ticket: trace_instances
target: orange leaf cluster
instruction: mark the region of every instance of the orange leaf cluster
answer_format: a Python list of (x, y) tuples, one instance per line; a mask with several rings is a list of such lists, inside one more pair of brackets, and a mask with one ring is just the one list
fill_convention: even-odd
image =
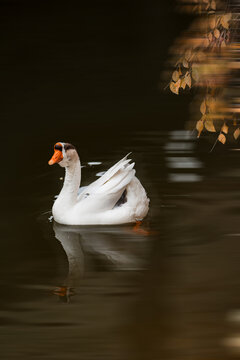
[(188, 62), (190, 59), (189, 54), (186, 54), (184, 58), (177, 64), (177, 69), (173, 72), (172, 76), (172, 80), (170, 83), (170, 90), (174, 93), (178, 95), (181, 87), (184, 91), (187, 85), (190, 89), (191, 88), (192, 82), (191, 74), (190, 74), (189, 70), (185, 70), (189, 67), (189, 62)]
[[(197, 122), (196, 127), (196, 128), (198, 132), (198, 138), (205, 127), (205, 129), (210, 132), (216, 132), (216, 128), (215, 123), (216, 120), (221, 120), (225, 121), (224, 117), (222, 115), (222, 110), (224, 106), (224, 103), (219, 99), (215, 97), (208, 95), (207, 95), (202, 102), (200, 106), (200, 111), (202, 115), (201, 119)], [(224, 122), (222, 126), (221, 131), (227, 134), (228, 132), (228, 127), (226, 123)]]
[[(197, 121), (196, 126), (198, 138), (204, 129), (209, 132), (219, 132), (217, 140), (224, 144), (226, 141), (226, 136), (229, 132), (229, 126), (237, 126), (236, 119), (233, 114), (240, 113), (240, 107), (230, 103), (224, 97), (228, 88), (228, 83), (233, 71), (240, 69), (239, 57), (240, 45), (230, 41), (237, 18), (234, 13), (225, 12), (224, 7), (227, 8), (221, 0), (178, 0), (183, 2), (192, 11), (197, 11), (200, 16), (192, 24), (188, 32), (178, 40), (173, 48), (174, 54), (178, 56), (178, 60), (176, 63), (169, 86), (170, 90), (175, 94), (179, 95), (180, 89), (184, 90), (193, 86), (205, 89), (206, 94), (200, 106), (201, 118)], [(236, 140), (240, 135), (240, 126), (234, 130), (233, 136)]]

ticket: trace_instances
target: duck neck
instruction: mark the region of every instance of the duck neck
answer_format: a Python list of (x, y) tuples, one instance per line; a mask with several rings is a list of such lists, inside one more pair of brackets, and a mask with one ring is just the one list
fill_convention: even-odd
[(64, 199), (64, 205), (67, 206), (71, 206), (75, 204), (77, 200), (77, 196), (80, 185), (81, 179), (81, 166), (80, 161), (79, 159), (69, 166), (65, 168), (65, 175), (64, 184), (62, 189), (58, 197), (58, 201), (63, 201)]

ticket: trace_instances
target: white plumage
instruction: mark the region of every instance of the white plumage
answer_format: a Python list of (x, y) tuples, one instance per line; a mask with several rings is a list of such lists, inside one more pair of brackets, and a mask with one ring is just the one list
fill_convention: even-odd
[(81, 177), (81, 170), (80, 161), (75, 149), (67, 150), (66, 144), (60, 142), (65, 150), (65, 154), (59, 164), (66, 168), (66, 173), (63, 187), (53, 206), (53, 216), (56, 222), (68, 225), (84, 225), (107, 224), (113, 224), (132, 223), (143, 219), (148, 212), (149, 206), (149, 200), (143, 187), (135, 175), (134, 163), (126, 156), (113, 166), (99, 178), (88, 186), (79, 189)]

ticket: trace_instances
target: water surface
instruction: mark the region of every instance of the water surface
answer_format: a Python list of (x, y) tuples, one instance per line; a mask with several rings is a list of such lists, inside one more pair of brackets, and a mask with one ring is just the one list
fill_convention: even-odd
[[(167, 51), (174, 38), (186, 25), (189, 20), (174, 13), (172, 2), (158, 2), (96, 1), (83, 5), (78, 2), (57, 2), (1, 1), (1, 24), (3, 37), (1, 45), (1, 102), (0, 111), (2, 131), (1, 144), (1, 247), (0, 258), (1, 280), (0, 315), (0, 342), (2, 359), (54, 359), (185, 360), (234, 359), (239, 357), (240, 309), (240, 232), (239, 228), (240, 204), (239, 178), (240, 174), (238, 144), (219, 145), (209, 154), (213, 141), (197, 140), (194, 135), (183, 130), (188, 116), (189, 95), (184, 99), (159, 90), (160, 75), (165, 63)], [(138, 233), (129, 225), (116, 226), (66, 227), (49, 221), (52, 204), (62, 185), (63, 169), (57, 166), (49, 167), (47, 163), (57, 140), (73, 143), (78, 149), (83, 167), (82, 185), (87, 184), (129, 152), (136, 163), (137, 175), (146, 189), (151, 201), (149, 214)]]

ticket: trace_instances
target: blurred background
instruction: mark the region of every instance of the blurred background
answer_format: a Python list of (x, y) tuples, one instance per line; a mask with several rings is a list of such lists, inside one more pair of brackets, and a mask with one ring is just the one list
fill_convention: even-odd
[[(219, 144), (210, 154), (211, 145), (203, 136), (199, 139), (190, 131), (185, 130), (185, 124), (189, 119), (189, 104), (193, 95), (177, 96), (166, 89), (162, 77), (171, 45), (192, 20), (192, 16), (175, 12), (175, 1), (94, 1), (82, 3), (78, 1), (49, 1), (0, 0), (1, 45), (0, 50), (1, 81), (0, 86), (1, 148), (1, 251), (0, 344), (3, 359), (58, 359), (181, 360), (238, 359), (240, 350), (240, 233), (239, 228), (240, 206), (240, 172), (238, 143), (226, 145)], [(52, 154), (53, 146), (57, 141), (69, 142), (77, 146), (83, 167), (83, 185), (95, 180), (97, 174), (105, 170), (130, 151), (136, 164), (137, 175), (146, 189), (151, 200), (149, 213), (139, 233), (134, 232), (132, 225), (72, 228), (50, 222), (52, 204), (62, 185), (63, 169), (57, 166), (50, 168), (47, 163)]]

